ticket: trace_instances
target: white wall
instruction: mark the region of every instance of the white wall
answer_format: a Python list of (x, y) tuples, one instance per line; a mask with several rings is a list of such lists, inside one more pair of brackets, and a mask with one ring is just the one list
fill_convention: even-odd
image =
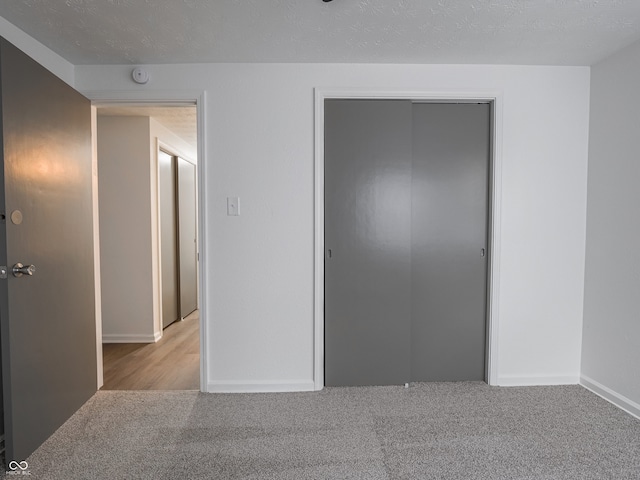
[[(503, 95), (503, 142), (501, 262), (499, 292), (499, 383), (506, 384), (574, 383), (579, 379), (583, 297), (589, 97), (589, 68), (577, 67), (219, 64), (215, 65), (148, 66), (152, 80), (143, 88), (130, 82), (130, 66), (76, 66), (76, 86), (89, 97), (102, 95), (96, 92), (119, 90), (124, 98), (206, 91), (206, 175), (204, 182), (206, 203), (206, 265), (207, 344), (210, 352), (207, 383), (209, 390), (304, 389), (313, 388), (313, 337), (314, 87), (339, 87), (449, 91), (501, 91)], [(241, 217), (226, 217), (226, 196), (241, 196)]]
[(587, 238), (582, 368), (583, 384), (637, 415), (640, 415), (640, 300), (640, 217), (637, 210), (640, 203), (640, 89), (640, 43), (636, 43), (592, 68), (591, 113), (589, 155)]
[(148, 117), (98, 116), (98, 162), (101, 274), (103, 342), (154, 342), (157, 338), (154, 323), (151, 244), (152, 238), (151, 212), (150, 149), (150, 121)]
[(74, 65), (64, 59), (44, 45), (34, 39), (2, 17), (0, 17), (0, 35), (31, 57), (72, 87), (74, 83), (75, 69)]

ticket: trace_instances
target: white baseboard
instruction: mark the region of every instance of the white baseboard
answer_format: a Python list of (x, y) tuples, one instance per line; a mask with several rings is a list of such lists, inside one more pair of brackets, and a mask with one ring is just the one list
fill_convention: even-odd
[(149, 334), (102, 334), (102, 343), (155, 343), (162, 338), (162, 332), (157, 332), (153, 335)]
[(530, 375), (502, 375), (498, 377), (497, 386), (539, 386), (562, 385), (574, 385), (579, 383), (579, 375), (556, 375), (552, 376)]
[(584, 375), (582, 375), (580, 379), (580, 385), (606, 400), (635, 417), (640, 419), (640, 404), (639, 404), (592, 379)]
[(207, 392), (212, 393), (269, 393), (292, 392), (306, 392), (315, 390), (315, 383), (311, 380), (302, 380), (298, 381), (282, 381), (262, 382), (240, 381), (211, 381), (207, 383)]

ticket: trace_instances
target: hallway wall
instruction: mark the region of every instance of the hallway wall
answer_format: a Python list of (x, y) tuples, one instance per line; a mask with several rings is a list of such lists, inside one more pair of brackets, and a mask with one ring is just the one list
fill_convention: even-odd
[(103, 342), (130, 343), (154, 342), (162, 335), (154, 325), (155, 316), (152, 277), (152, 249), (151, 200), (150, 119), (146, 117), (98, 116), (98, 167), (102, 302)]

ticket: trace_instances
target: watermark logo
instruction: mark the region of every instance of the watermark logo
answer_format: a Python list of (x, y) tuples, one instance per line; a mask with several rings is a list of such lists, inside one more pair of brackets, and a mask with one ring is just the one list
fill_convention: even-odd
[(6, 472), (6, 475), (31, 475), (28, 469), (28, 463), (25, 461), (18, 462), (16, 461), (11, 461), (8, 466), (10, 470)]

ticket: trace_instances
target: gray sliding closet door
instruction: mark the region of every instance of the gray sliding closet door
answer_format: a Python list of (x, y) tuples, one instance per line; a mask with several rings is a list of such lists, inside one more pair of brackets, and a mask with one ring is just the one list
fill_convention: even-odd
[(179, 262), (180, 306), (180, 316), (184, 318), (197, 309), (197, 258), (196, 221), (196, 166), (178, 156), (178, 209)]
[(325, 381), (326, 386), (398, 384), (409, 381), (410, 367), (409, 343), (411, 300), (411, 103), (406, 101), (326, 100), (325, 105)]
[(325, 107), (325, 380), (326, 386), (400, 384), (411, 381), (446, 381), (483, 380), (485, 375), (486, 315), (488, 248), (487, 239), (490, 148), (490, 104), (423, 104), (400, 100), (326, 100)]
[(490, 146), (490, 104), (413, 104), (412, 241), (412, 286), (411, 381), (445, 381), (484, 380), (485, 371), (487, 262), (488, 185)]

